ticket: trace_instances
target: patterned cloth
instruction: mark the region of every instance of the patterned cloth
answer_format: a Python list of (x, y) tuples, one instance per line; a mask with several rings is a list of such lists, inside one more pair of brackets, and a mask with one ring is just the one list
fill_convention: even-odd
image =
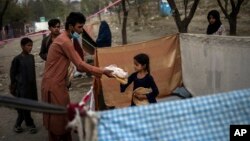
[(98, 140), (101, 141), (229, 141), (230, 125), (235, 124), (250, 124), (250, 89), (245, 90), (233, 91), (226, 93), (193, 98), (191, 99), (175, 101), (153, 104), (146, 106), (131, 107), (127, 108), (101, 112), (100, 120), (98, 126)]

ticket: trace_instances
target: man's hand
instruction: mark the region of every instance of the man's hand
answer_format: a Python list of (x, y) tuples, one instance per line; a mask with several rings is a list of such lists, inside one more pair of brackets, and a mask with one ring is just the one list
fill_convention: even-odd
[(114, 77), (112, 74), (113, 71), (112, 70), (104, 69), (103, 75), (104, 73), (106, 76), (112, 78), (110, 77)]

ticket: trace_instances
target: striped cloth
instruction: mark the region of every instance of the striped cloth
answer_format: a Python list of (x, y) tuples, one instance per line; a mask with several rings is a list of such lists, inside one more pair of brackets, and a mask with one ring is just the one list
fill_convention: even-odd
[(244, 89), (246, 90), (231, 91), (231, 92), (199, 97), (183, 100), (160, 103), (146, 106), (132, 107), (101, 112), (101, 115), (98, 126), (98, 140), (101, 141), (229, 141), (230, 125), (235, 124), (250, 124), (250, 89)]

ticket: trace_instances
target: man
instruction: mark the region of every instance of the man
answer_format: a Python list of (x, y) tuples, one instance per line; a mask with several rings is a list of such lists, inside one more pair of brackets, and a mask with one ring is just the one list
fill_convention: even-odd
[(50, 19), (48, 23), (49, 29), (51, 32), (48, 36), (43, 39), (42, 42), (40, 52), (39, 54), (42, 59), (46, 61), (49, 48), (51, 44), (54, 40), (60, 33), (60, 20), (58, 19)]
[[(49, 51), (45, 65), (44, 77), (43, 77), (41, 89), (42, 95), (42, 100), (49, 103), (58, 105), (66, 107), (70, 102), (66, 81), (69, 66), (71, 61), (76, 67), (78, 71), (85, 72), (89, 72), (95, 76), (100, 78), (104, 74), (109, 77), (113, 77), (111, 76), (112, 71), (99, 68), (88, 64), (82, 60), (80, 56), (74, 48), (74, 46), (71, 40), (72, 38), (76, 39), (80, 37), (79, 34), (83, 32), (83, 26), (86, 20), (83, 14), (76, 12), (71, 12), (67, 18), (65, 26), (65, 31), (58, 36), (52, 43), (50, 47), (50, 51)], [(66, 130), (66, 126), (68, 122), (67, 115), (61, 115), (44, 113), (43, 118), (45, 128), (49, 131), (49, 141), (71, 141), (71, 134), (69, 130)]]

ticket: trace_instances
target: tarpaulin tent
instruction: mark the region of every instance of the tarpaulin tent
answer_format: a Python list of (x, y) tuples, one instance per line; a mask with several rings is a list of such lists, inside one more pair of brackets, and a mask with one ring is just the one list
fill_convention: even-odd
[[(130, 73), (134, 72), (133, 65), (133, 58), (136, 54), (141, 53), (145, 53), (149, 55), (150, 59), (151, 74), (152, 74), (160, 92), (159, 97), (164, 97), (168, 95), (177, 87), (181, 85), (182, 78), (181, 67), (181, 61), (179, 43), (179, 35), (177, 34), (153, 40), (139, 43), (120, 46), (109, 48), (98, 48), (96, 52), (96, 65), (100, 67), (104, 67), (111, 64), (115, 64), (119, 67), (123, 68)], [(130, 105), (132, 93), (131, 88), (133, 87), (128, 88), (124, 94), (120, 93), (120, 87), (118, 82), (114, 79), (110, 79), (104, 76), (99, 80), (95, 80), (94, 92), (95, 90), (96, 101), (99, 99), (98, 95), (103, 95), (105, 104), (109, 107), (115, 106), (116, 107), (122, 107)], [(98, 108), (98, 102), (96, 102)]]
[[(215, 36), (198, 34), (176, 34), (149, 41), (109, 48), (97, 49), (95, 57), (96, 65), (100, 67), (104, 67), (111, 64), (115, 64), (131, 73), (133, 72), (133, 56), (139, 53), (147, 53), (150, 57), (150, 61), (151, 72), (159, 89), (160, 94), (157, 99), (162, 98), (170, 95), (174, 89), (181, 85), (183, 79), (185, 88), (195, 96), (222, 92), (250, 87), (250, 80), (247, 76), (250, 71), (249, 55), (250, 51), (250, 37)], [(97, 109), (101, 107), (100, 103), (104, 101), (105, 105), (109, 107), (122, 107), (129, 106), (132, 94), (131, 86), (124, 95), (119, 92), (119, 83), (114, 79), (110, 79), (105, 76), (98, 80), (95, 80), (94, 88)], [(103, 96), (103, 100), (99, 99)]]

